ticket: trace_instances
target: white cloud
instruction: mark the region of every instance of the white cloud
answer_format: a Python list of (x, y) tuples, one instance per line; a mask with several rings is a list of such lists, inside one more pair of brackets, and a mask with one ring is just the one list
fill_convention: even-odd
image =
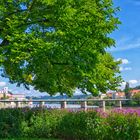
[(126, 64), (131, 63), (127, 60), (129, 59), (118, 58), (117, 61), (122, 61), (122, 64)]
[(122, 59), (122, 64), (128, 64), (130, 62), (126, 59)]
[(120, 67), (120, 71), (131, 71), (133, 69), (130, 67)]
[(0, 82), (0, 85), (1, 87), (6, 86), (6, 82)]
[(126, 82), (122, 82), (119, 88), (123, 90), (125, 88)]
[[(131, 62), (127, 59), (119, 58), (115, 61), (121, 61), (123, 66), (124, 63), (125, 64), (129, 64)], [(129, 67), (120, 66), (120, 71), (128, 71), (133, 70), (131, 69), (133, 68)]]
[(122, 38), (120, 38), (120, 39), (116, 41), (116, 47), (112, 47), (111, 49), (107, 49), (112, 52), (124, 51), (133, 49), (138, 48), (140, 48), (140, 38), (134, 39), (136, 38), (127, 38), (126, 36), (126, 39)]
[(134, 43), (127, 45), (125, 45), (120, 48), (116, 49), (113, 50), (115, 51), (122, 51), (129, 50), (137, 48), (140, 48), (140, 42), (136, 42), (138, 43)]
[(133, 69), (130, 67), (126, 67), (125, 66), (124, 71), (129, 71)]
[(132, 86), (133, 85), (138, 83), (138, 80), (129, 80), (129, 82)]
[(122, 82), (121, 85), (124, 86), (126, 85), (126, 82)]
[[(129, 80), (128, 82), (130, 86), (130, 87), (134, 87), (138, 85), (140, 82), (140, 81), (136, 80)], [(125, 88), (126, 84), (126, 82), (122, 82), (120, 88), (121, 89), (123, 90)]]

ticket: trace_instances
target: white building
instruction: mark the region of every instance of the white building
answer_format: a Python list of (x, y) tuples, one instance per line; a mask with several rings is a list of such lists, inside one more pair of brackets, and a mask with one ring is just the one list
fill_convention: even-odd
[(25, 94), (20, 93), (18, 94), (13, 94), (12, 92), (8, 91), (8, 87), (4, 87), (1, 91), (0, 89), (0, 99), (7, 98), (5, 99), (14, 100), (26, 100)]

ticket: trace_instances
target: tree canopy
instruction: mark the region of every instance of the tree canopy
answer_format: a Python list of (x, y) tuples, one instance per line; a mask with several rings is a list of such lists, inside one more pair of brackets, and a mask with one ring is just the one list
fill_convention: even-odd
[(115, 15), (118, 9), (114, 7), (112, 0), (5, 0), (0, 0), (0, 58), (1, 66), (3, 69), (2, 76), (7, 77), (11, 83), (16, 83), (19, 87), (22, 83), (27, 89), (30, 85), (42, 92), (46, 92), (53, 96), (58, 92), (62, 94), (72, 95), (73, 91), (77, 88), (84, 92), (89, 92), (96, 94), (100, 92), (104, 92), (109, 89), (114, 90), (118, 85), (121, 79), (118, 73), (119, 69), (118, 64), (110, 54), (106, 52), (106, 49), (115, 45), (115, 41), (108, 35), (111, 33), (117, 28), (120, 23), (119, 19)]

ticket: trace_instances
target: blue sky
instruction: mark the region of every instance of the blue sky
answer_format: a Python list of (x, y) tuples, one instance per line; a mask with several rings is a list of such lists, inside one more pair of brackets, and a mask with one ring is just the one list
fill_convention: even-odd
[[(121, 59), (123, 63), (120, 67), (121, 73), (122, 76), (124, 80), (130, 82), (130, 85), (133, 86), (140, 85), (140, 58), (139, 60), (140, 52), (140, 0), (114, 0), (115, 6), (119, 6), (121, 9), (121, 10), (117, 15), (120, 19), (122, 23), (123, 24), (119, 25), (119, 29), (113, 32), (111, 35), (116, 41), (116, 48), (113, 48), (109, 50), (116, 60), (119, 59)], [(5, 78), (0, 77), (0, 89), (1, 89), (5, 86), (9, 87), (10, 91), (11, 91), (14, 93), (25, 93), (29, 95), (32, 94), (42, 95), (42, 93), (40, 93), (37, 91), (33, 90), (33, 88), (29, 91), (22, 87), (16, 87), (16, 85), (10, 85), (12, 84), (8, 83), (8, 79), (3, 79)], [(123, 85), (125, 84), (124, 82)]]
[(122, 23), (119, 27), (119, 29), (112, 33), (114, 34), (110, 35), (116, 40), (116, 48), (114, 48), (110, 49), (110, 51), (115, 58), (116, 59), (122, 59), (123, 63), (120, 67), (121, 73), (122, 76), (124, 80), (130, 82), (130, 84), (131, 86), (140, 85), (140, 63), (139, 59), (140, 53), (140, 15), (139, 17), (140, 11), (140, 0), (114, 0), (116, 6), (119, 6), (121, 9), (117, 16), (119, 17)]

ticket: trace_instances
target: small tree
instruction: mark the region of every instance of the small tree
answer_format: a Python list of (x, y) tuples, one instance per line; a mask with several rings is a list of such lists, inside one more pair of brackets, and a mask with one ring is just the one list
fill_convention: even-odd
[(131, 92), (130, 91), (131, 89), (129, 85), (129, 82), (126, 82), (125, 89), (124, 90), (126, 99), (130, 99), (131, 97)]

